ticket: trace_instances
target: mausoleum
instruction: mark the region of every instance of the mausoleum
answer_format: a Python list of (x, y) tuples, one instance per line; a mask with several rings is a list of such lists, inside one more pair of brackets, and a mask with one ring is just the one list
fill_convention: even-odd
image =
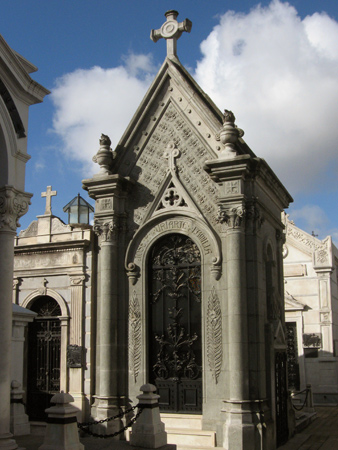
[[(94, 157), (100, 171), (91, 178), (83, 180), (83, 187), (95, 202), (94, 225), (65, 224), (52, 214), (47, 202), (46, 212), (18, 236), (15, 260), (15, 302), (37, 313), (36, 326), (29, 324), (28, 353), (42, 339), (54, 345), (55, 365), (52, 369), (49, 395), (60, 389), (70, 391), (82, 419), (103, 419), (136, 404), (140, 386), (146, 383), (155, 384), (160, 395), (160, 410), (171, 442), (189, 442), (196, 446), (218, 446), (227, 449), (273, 449), (287, 440), (293, 429), (287, 390), (287, 344), (285, 334), (283, 266), (284, 227), (280, 215), (293, 199), (265, 161), (255, 155), (243, 139), (244, 132), (235, 123), (235, 115), (229, 110), (221, 112), (185, 69), (177, 57), (177, 41), (183, 32), (190, 32), (192, 24), (188, 19), (178, 23), (176, 11), (168, 11), (163, 27), (150, 33), (154, 41), (165, 38), (168, 55), (116, 148), (112, 149), (109, 137), (102, 134), (99, 149)], [(100, 432), (111, 433), (123, 427), (121, 420), (113, 420)], [(27, 370), (27, 408), (30, 409), (30, 384), (33, 371)]]

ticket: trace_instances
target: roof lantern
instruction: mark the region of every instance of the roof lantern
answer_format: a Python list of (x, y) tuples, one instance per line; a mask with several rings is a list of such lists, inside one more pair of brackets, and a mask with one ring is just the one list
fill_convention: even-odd
[(89, 213), (94, 212), (94, 208), (78, 194), (78, 195), (71, 200), (67, 205), (63, 207), (63, 211), (68, 213), (68, 224), (89, 224)]

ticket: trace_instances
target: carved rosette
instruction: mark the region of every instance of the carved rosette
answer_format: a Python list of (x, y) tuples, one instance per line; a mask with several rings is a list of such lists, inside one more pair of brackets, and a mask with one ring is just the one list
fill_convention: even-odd
[(95, 219), (93, 229), (96, 234), (100, 237), (102, 243), (103, 242), (116, 242), (118, 238), (119, 230), (118, 220), (115, 216), (112, 219), (104, 221), (100, 219)]
[(141, 360), (141, 312), (140, 305), (135, 289), (131, 298), (129, 309), (129, 367), (132, 374), (136, 383), (140, 368)]
[(222, 224), (226, 224), (229, 229), (239, 229), (244, 225), (244, 221), (246, 212), (245, 208), (242, 205), (238, 206), (224, 207), (220, 206), (218, 212), (218, 222)]
[(206, 324), (207, 344), (207, 355), (209, 366), (216, 383), (217, 384), (219, 375), (221, 370), (223, 356), (222, 345), (222, 318), (220, 302), (214, 286), (208, 299)]
[(17, 229), (20, 225), (18, 221), (28, 210), (30, 203), (31, 205), (30, 199), (32, 194), (25, 193), (17, 190), (11, 186), (5, 186), (0, 189), (0, 231), (10, 231), (15, 233)]

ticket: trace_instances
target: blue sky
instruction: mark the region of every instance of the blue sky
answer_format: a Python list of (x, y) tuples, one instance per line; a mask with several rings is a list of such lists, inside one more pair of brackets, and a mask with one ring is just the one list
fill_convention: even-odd
[(32, 106), (30, 110), (28, 152), (32, 157), (26, 167), (26, 191), (34, 193), (29, 212), (20, 221), (23, 229), (44, 210), (45, 200), (40, 196), (49, 184), (59, 193), (53, 200), (53, 213), (67, 221), (62, 209), (78, 192), (88, 201), (86, 193), (81, 189), (81, 179), (90, 177), (96, 169), (90, 159), (96, 153), (101, 132), (108, 134), (115, 146), (165, 57), (165, 43), (162, 39), (155, 44), (149, 38), (151, 28), (159, 28), (165, 20), (164, 11), (177, 8), (180, 21), (189, 18), (193, 23), (191, 34), (183, 34), (178, 43), (178, 56), (206, 92), (220, 108), (233, 110), (239, 127), (244, 129), (246, 142), (258, 156), (264, 157), (289, 190), (295, 201), (288, 212), (296, 224), (309, 232), (313, 230), (322, 238), (331, 233), (338, 243), (337, 175), (338, 163), (336, 118), (338, 114), (338, 2), (300, 0), (287, 3), (278, 0), (257, 2), (240, 0), (180, 1), (127, 0), (123, 1), (57, 0), (3, 0), (0, 32), (10, 46), (38, 67), (38, 72), (31, 74), (34, 79), (53, 92), (42, 104)]

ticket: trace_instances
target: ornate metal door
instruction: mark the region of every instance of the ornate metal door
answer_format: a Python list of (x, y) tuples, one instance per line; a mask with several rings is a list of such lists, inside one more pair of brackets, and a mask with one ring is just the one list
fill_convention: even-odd
[(275, 354), (275, 382), (276, 404), (276, 431), (277, 447), (284, 444), (288, 439), (288, 421), (287, 400), (288, 396), (287, 385), (287, 355), (285, 351), (277, 351)]
[(188, 413), (200, 413), (202, 409), (202, 353), (201, 330), (201, 262), (200, 253), (195, 243), (188, 237), (178, 234), (170, 234), (157, 241), (150, 253), (149, 264), (149, 376), (150, 382), (156, 385), (160, 396), (160, 409), (167, 412)]
[(34, 320), (29, 326), (28, 341), (28, 367), (27, 372), (28, 376), (27, 389), (27, 410), (30, 420), (46, 420), (45, 409), (51, 406), (50, 401), (51, 397), (56, 393), (60, 391), (60, 356), (61, 334), (61, 326), (59, 318), (61, 311), (57, 302), (53, 299), (47, 296), (37, 298), (31, 310), (37, 312), (38, 316)]

